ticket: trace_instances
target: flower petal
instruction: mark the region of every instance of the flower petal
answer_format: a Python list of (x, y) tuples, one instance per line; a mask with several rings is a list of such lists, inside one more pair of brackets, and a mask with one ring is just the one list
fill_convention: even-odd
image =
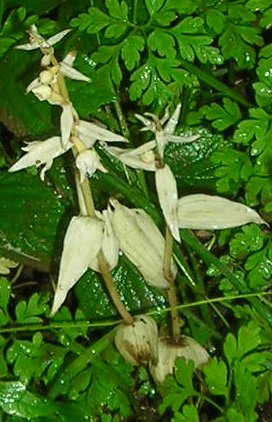
[(70, 32), (73, 30), (71, 29), (67, 29), (62, 31), (52, 36), (46, 40), (46, 45), (52, 46), (57, 43)]
[(178, 123), (179, 118), (181, 109), (181, 104), (178, 104), (172, 115), (164, 127), (164, 133), (167, 134), (173, 135), (175, 131), (176, 127)]
[(139, 147), (134, 149), (124, 149), (116, 147), (112, 147), (104, 146), (107, 152), (108, 152), (118, 159), (126, 165), (133, 168), (138, 169), (149, 171), (156, 171), (156, 159), (155, 154), (153, 150), (156, 145), (156, 141), (151, 141)]
[(63, 109), (60, 120), (61, 132), (62, 143), (65, 148), (68, 144), (70, 139), (72, 129), (74, 122), (74, 117), (72, 107), (70, 104), (66, 104), (62, 106)]
[(179, 228), (178, 223), (178, 207), (177, 209), (178, 201), (178, 197), (177, 186), (175, 178), (169, 166), (164, 164), (164, 167), (156, 170), (155, 175), (156, 187), (160, 205), (162, 209), (165, 220), (174, 238), (179, 242), (180, 242)]
[[(140, 209), (130, 209), (122, 205), (117, 200), (111, 200), (114, 210), (110, 215), (110, 217), (115, 234), (120, 244), (120, 248), (134, 264), (143, 276), (148, 284), (161, 288), (167, 288), (169, 285), (168, 281), (165, 279), (163, 269), (163, 262), (165, 242), (162, 235), (153, 221), (146, 212)], [(172, 266), (173, 278), (175, 278), (176, 268), (174, 264)]]
[(78, 134), (79, 138), (89, 147), (94, 144), (93, 139), (107, 142), (128, 142), (128, 140), (122, 136), (114, 133), (97, 125), (93, 123), (82, 120), (81, 119), (76, 127)]
[(99, 170), (105, 173), (107, 172), (107, 170), (102, 164), (100, 161), (100, 157), (99, 156), (94, 149), (86, 150), (88, 149), (81, 151), (76, 158), (76, 165), (79, 170), (80, 174), (80, 181), (82, 184), (87, 174), (90, 178), (94, 174), (96, 170)]
[(101, 248), (102, 238), (103, 224), (104, 223), (95, 218), (77, 216), (72, 218), (67, 230), (65, 237), (61, 259), (60, 268), (56, 292), (55, 292), (51, 315), (54, 315), (63, 303), (69, 291), (86, 271), (88, 267), (89, 261), (95, 257)]
[(60, 137), (56, 136), (43, 141), (37, 141), (29, 143), (27, 146), (21, 149), (28, 152), (14, 164), (9, 170), (9, 172), (13, 172), (18, 171), (25, 168), (30, 167), (35, 165), (37, 167), (42, 164), (49, 163), (56, 157), (61, 155), (73, 146), (70, 142), (65, 149), (63, 148)]
[(244, 205), (227, 199), (222, 197), (202, 194), (192, 194), (179, 199), (178, 204), (178, 224), (180, 228), (202, 229), (215, 230), (240, 226), (248, 223), (267, 224), (259, 215), (256, 211)]
[(73, 64), (76, 57), (76, 53), (77, 52), (73, 51), (69, 53), (65, 56), (65, 57), (60, 64), (60, 70), (63, 75), (69, 78), (74, 80), (90, 82), (92, 80), (77, 70), (73, 68)]

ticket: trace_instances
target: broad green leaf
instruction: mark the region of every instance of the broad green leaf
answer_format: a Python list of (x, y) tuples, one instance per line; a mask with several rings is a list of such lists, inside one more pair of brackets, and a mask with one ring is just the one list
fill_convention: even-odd
[(15, 415), (18, 417), (24, 418), (31, 419), (43, 416), (49, 417), (56, 412), (57, 408), (56, 404), (52, 402), (46, 398), (30, 392), (24, 384), (18, 381), (10, 381), (6, 382), (2, 381), (0, 384), (0, 407), (8, 414)]
[(37, 176), (28, 174), (26, 171), (10, 174), (3, 173), (0, 177), (0, 200), (1, 204), (0, 213), (1, 226), (0, 241), (0, 250), (2, 254), (20, 262), (30, 264), (39, 269), (48, 270), (55, 248), (56, 238), (61, 217), (63, 215), (65, 202), (58, 198), (51, 188), (40, 181)]
[[(117, 289), (120, 293), (127, 308), (132, 312), (143, 311), (158, 306), (162, 307), (165, 306), (165, 298), (161, 289), (151, 288), (146, 283), (130, 262), (124, 258), (120, 258), (118, 267), (112, 273), (115, 284)], [(77, 284), (75, 289), (80, 308), (88, 319), (95, 320), (103, 318), (108, 318), (116, 314), (116, 310), (111, 303), (110, 297), (106, 291), (102, 280), (96, 273), (89, 271), (81, 279)]]

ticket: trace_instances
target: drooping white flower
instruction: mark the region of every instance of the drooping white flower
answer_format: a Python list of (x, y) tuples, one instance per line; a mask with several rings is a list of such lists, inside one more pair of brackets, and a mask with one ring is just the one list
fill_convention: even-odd
[(176, 181), (174, 176), (169, 166), (166, 163), (162, 168), (158, 168), (155, 173), (156, 188), (158, 195), (159, 202), (162, 209), (165, 220), (174, 238), (179, 242), (180, 242), (179, 228), (178, 223), (178, 194)]
[(84, 180), (86, 176), (92, 177), (96, 170), (99, 170), (105, 173), (107, 172), (107, 170), (102, 164), (100, 161), (100, 157), (99, 156), (94, 149), (85, 149), (78, 154), (76, 158), (76, 166), (79, 170), (80, 174), (80, 182), (82, 183)]
[[(104, 223), (102, 239), (101, 250), (104, 256), (110, 270), (116, 267), (118, 262), (119, 256), (119, 243), (115, 235), (110, 221), (109, 214), (109, 210), (103, 210), (102, 213), (96, 212), (98, 218), (102, 220)], [(100, 272), (98, 261), (96, 257), (89, 261), (89, 266), (92, 270)]]
[(66, 147), (64, 148), (61, 141), (61, 138), (57, 136), (46, 139), (45, 141), (35, 141), (27, 144), (27, 146), (23, 147), (22, 150), (28, 152), (24, 156), (17, 161), (9, 170), (9, 172), (13, 172), (17, 171), (33, 166), (39, 167), (40, 165), (45, 164), (45, 165), (40, 174), (41, 179), (44, 180), (45, 172), (51, 168), (53, 161), (53, 159), (63, 154), (71, 148), (73, 144), (68, 143)]
[(258, 213), (251, 208), (237, 202), (232, 201), (222, 197), (203, 194), (193, 194), (180, 198), (178, 201), (178, 224), (180, 228), (202, 229), (215, 230), (240, 226), (248, 223), (267, 224), (259, 215)]
[(203, 365), (209, 361), (210, 357), (207, 351), (198, 343), (192, 338), (187, 336), (181, 336), (180, 344), (174, 343), (172, 338), (166, 337), (160, 337), (158, 341), (158, 359), (156, 364), (152, 364), (152, 361), (149, 366), (151, 374), (157, 383), (162, 383), (167, 375), (173, 373), (175, 368), (175, 361), (177, 357), (183, 357), (187, 360), (193, 361), (196, 369), (201, 368), (202, 364)]
[[(111, 201), (114, 208), (110, 215), (110, 217), (114, 232), (120, 244), (120, 248), (127, 256), (130, 260), (138, 269), (148, 284), (161, 288), (165, 288), (169, 287), (169, 282), (165, 279), (163, 266), (164, 256), (165, 241), (162, 235), (150, 216), (144, 211), (140, 209), (130, 209), (122, 205), (116, 200)], [(177, 270), (173, 260), (171, 268), (173, 279), (175, 279)]]
[(115, 339), (114, 337), (115, 344), (120, 354), (128, 361), (135, 365), (147, 364), (147, 363), (151, 362), (155, 365), (157, 361), (158, 345), (158, 331), (156, 322), (150, 316), (144, 315), (139, 315), (134, 318), (133, 324), (129, 325), (123, 323), (119, 325), (116, 330)]
[(184, 137), (180, 136), (175, 136), (174, 134), (178, 121), (180, 113), (181, 107), (179, 103), (171, 117), (169, 118), (168, 108), (161, 120), (155, 115), (151, 113), (145, 113), (145, 116), (151, 117), (151, 120), (145, 117), (138, 114), (134, 115), (144, 124), (144, 128), (140, 129), (143, 131), (150, 131), (154, 133), (157, 146), (160, 157), (163, 158), (165, 146), (170, 142), (179, 143), (189, 143), (199, 139), (199, 135), (187, 136)]
[(71, 29), (67, 29), (60, 32), (52, 36), (46, 40), (39, 33), (37, 27), (33, 24), (28, 31), (29, 37), (29, 43), (28, 43), (21, 45), (15, 46), (16, 49), (25, 50), (29, 51), (37, 49), (50, 49), (53, 45), (57, 43), (65, 36), (71, 31)]
[(51, 313), (53, 316), (64, 302), (69, 291), (76, 283), (85, 272), (89, 266), (89, 262), (96, 257), (101, 247), (104, 223), (98, 219), (84, 216), (76, 216), (71, 220), (65, 235), (60, 265), (59, 275)]

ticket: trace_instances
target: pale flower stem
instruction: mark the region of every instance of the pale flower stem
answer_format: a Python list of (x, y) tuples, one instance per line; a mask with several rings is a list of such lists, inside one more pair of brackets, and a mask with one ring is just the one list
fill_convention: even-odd
[(127, 310), (123, 303), (121, 302), (119, 294), (117, 291), (113, 281), (113, 279), (107, 262), (102, 251), (100, 251), (97, 257), (98, 261), (98, 264), (100, 272), (104, 280), (106, 287), (115, 306), (121, 316), (124, 320), (126, 324), (131, 325), (134, 321), (133, 317), (131, 315)]
[(171, 310), (172, 332), (172, 336), (175, 342), (178, 343), (180, 338), (180, 328), (179, 313), (177, 309), (178, 303), (175, 285), (171, 270), (171, 265), (173, 245), (173, 237), (168, 226), (166, 225), (165, 247), (164, 252), (164, 266), (163, 264), (165, 278), (166, 278), (170, 285), (167, 290), (167, 294), (169, 303)]

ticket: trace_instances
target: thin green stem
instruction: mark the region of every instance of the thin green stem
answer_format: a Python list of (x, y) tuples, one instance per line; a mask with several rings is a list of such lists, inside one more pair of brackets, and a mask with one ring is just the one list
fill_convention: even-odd
[(133, 8), (133, 12), (132, 21), (135, 26), (137, 23), (137, 14), (138, 4), (138, 0), (134, 0)]
[(119, 101), (115, 101), (114, 104), (116, 112), (119, 122), (121, 130), (122, 133), (125, 138), (129, 139), (130, 137), (130, 135), (128, 127), (124, 116), (120, 105)]

